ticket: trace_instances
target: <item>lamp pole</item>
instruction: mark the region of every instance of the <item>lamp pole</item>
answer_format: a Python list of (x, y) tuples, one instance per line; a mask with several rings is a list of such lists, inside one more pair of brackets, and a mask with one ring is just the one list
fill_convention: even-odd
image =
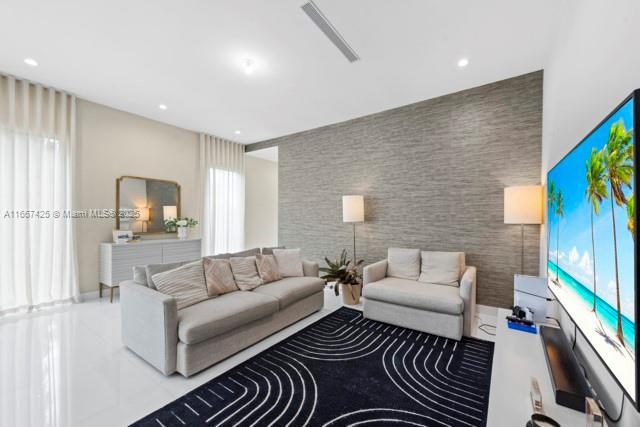
[(353, 226), (353, 260), (354, 264), (357, 263), (356, 250), (356, 224), (354, 221)]

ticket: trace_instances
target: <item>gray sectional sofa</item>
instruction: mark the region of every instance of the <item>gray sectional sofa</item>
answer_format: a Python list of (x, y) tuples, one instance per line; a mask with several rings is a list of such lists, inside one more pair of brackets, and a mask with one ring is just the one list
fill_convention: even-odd
[(364, 298), (364, 317), (370, 319), (458, 340), (471, 334), (475, 314), (476, 294), (476, 268), (465, 265), (464, 252), (421, 252), (416, 249), (405, 249), (389, 248), (389, 258), (367, 266), (363, 270), (364, 280), (363, 294)]
[(259, 287), (251, 291), (235, 291), (209, 299), (179, 310), (173, 297), (162, 293), (147, 286), (146, 276), (138, 269), (135, 279), (120, 283), (120, 295), (122, 330), (122, 340), (126, 346), (166, 375), (176, 372), (188, 377), (226, 358), (322, 308), (324, 301), (323, 291), (325, 282), (318, 277), (318, 264), (303, 260), (304, 277), (288, 277)]

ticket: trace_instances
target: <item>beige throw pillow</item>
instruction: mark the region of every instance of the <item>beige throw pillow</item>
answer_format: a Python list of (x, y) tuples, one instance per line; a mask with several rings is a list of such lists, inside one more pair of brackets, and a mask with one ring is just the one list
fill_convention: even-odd
[(301, 258), (301, 249), (272, 249), (277, 263), (279, 271), (282, 277), (300, 277), (304, 276)]
[(203, 264), (208, 295), (211, 297), (228, 293), (239, 290), (239, 289), (235, 281), (229, 260), (223, 259), (217, 259), (206, 257), (203, 260)]
[(249, 291), (263, 284), (262, 280), (258, 274), (256, 263), (256, 259), (255, 255), (250, 257), (233, 257), (229, 259), (234, 278), (237, 285), (241, 290)]
[(420, 249), (390, 248), (388, 250), (388, 257), (387, 276), (412, 280), (418, 280), (420, 273)]
[(208, 299), (208, 297), (202, 259), (165, 272), (158, 273), (152, 276), (153, 281), (159, 292), (173, 296), (176, 300), (178, 310)]
[(283, 279), (279, 271), (277, 262), (274, 255), (256, 255), (256, 261), (258, 273), (264, 284)]
[(441, 252), (423, 251), (421, 254), (422, 260), (421, 273), (418, 281), (422, 282), (442, 285), (459, 286), (459, 282), (461, 274), (461, 267), (464, 263), (464, 253), (460, 252)]

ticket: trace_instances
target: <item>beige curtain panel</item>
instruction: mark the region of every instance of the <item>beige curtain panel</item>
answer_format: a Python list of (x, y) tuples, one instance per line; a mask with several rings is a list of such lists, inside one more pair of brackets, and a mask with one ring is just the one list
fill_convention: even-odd
[(75, 116), (76, 108), (76, 97), (57, 90), (8, 76), (0, 75), (0, 237), (0, 314), (31, 309), (44, 305), (76, 300), (79, 296), (77, 272), (75, 230), (73, 221), (64, 215), (74, 207)]

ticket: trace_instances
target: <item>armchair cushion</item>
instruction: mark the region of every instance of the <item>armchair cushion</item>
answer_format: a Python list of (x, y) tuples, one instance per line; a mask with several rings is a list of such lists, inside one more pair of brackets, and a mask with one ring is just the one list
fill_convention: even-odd
[(420, 249), (390, 248), (388, 250), (388, 257), (387, 276), (412, 280), (418, 280), (420, 273)]
[(370, 299), (408, 307), (441, 313), (456, 315), (462, 314), (464, 307), (464, 303), (460, 295), (459, 289), (455, 287), (432, 284), (421, 283), (413, 280), (403, 279), (392, 277), (388, 277), (376, 282), (370, 283), (363, 288), (363, 293), (366, 299)]
[(421, 272), (418, 280), (421, 282), (453, 286), (459, 286), (459, 282), (462, 272), (462, 266), (464, 262), (464, 253), (460, 252), (443, 252), (421, 251)]

